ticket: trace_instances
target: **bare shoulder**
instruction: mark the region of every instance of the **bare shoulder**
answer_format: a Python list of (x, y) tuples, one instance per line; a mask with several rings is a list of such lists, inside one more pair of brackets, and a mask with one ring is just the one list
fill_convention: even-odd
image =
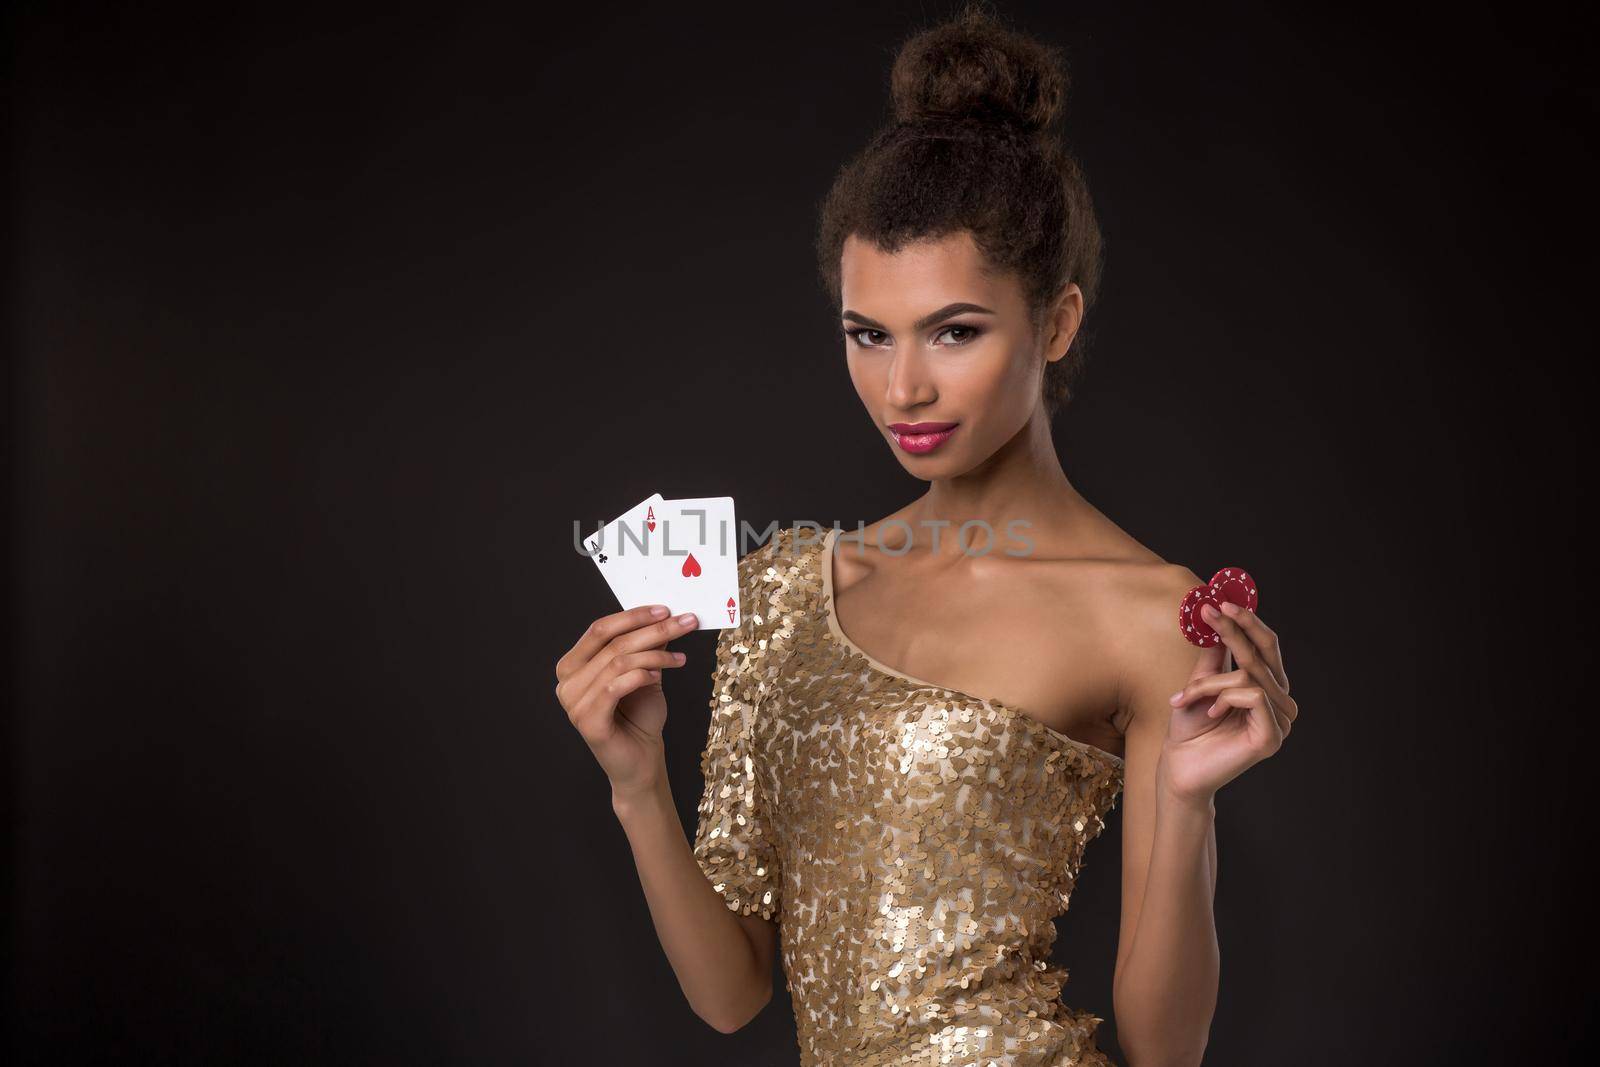
[(1134, 641), (1146, 639), (1153, 633), (1166, 630), (1176, 634), (1179, 603), (1188, 590), (1201, 582), (1192, 570), (1184, 565), (1158, 560), (1129, 562), (1106, 566), (1101, 587), (1111, 617), (1117, 622), (1117, 632)]
[(1156, 707), (1165, 715), (1171, 713), (1164, 699), (1188, 678), (1199, 650), (1185, 639), (1179, 627), (1179, 609), (1185, 594), (1201, 580), (1186, 566), (1160, 560), (1129, 570), (1118, 593), (1122, 608), (1116, 613), (1112, 654), (1119, 675), (1117, 711), (1113, 722), (1125, 733), (1138, 709)]
[(1099, 559), (1067, 562), (1066, 566), (1054, 568), (1058, 581), (1074, 584), (1079, 594), (1072, 601), (1089, 609), (1114, 648), (1130, 652), (1149, 648), (1155, 635), (1175, 635), (1181, 645), (1187, 646), (1177, 628), (1178, 610), (1182, 597), (1201, 580), (1186, 566), (1157, 559)]
[(1080, 583), (1102, 613), (1101, 621), (1114, 625), (1117, 632), (1133, 635), (1147, 634), (1157, 626), (1165, 605), (1170, 603), (1172, 620), (1176, 619), (1178, 602), (1186, 591), (1201, 581), (1188, 567), (1166, 560), (1097, 512), (1099, 522), (1075, 555), (1069, 558), (1051, 560), (1058, 581)]
[(1202, 580), (1187, 566), (1165, 560), (1130, 538), (1114, 542), (1092, 558), (1062, 561), (1050, 570), (1065, 610), (1086, 614), (1093, 627), (1101, 665), (1115, 678), (1116, 708), (1112, 721), (1117, 730), (1125, 732), (1135, 707), (1149, 704), (1157, 692), (1163, 701), (1188, 676), (1198, 650), (1185, 640), (1178, 627), (1178, 610), (1185, 594)]

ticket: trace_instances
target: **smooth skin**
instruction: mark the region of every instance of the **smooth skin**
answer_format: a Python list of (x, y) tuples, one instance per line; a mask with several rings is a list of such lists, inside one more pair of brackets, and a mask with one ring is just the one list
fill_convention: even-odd
[[(1205, 615), (1223, 642), (1203, 651), (1187, 643), (1176, 628), (1177, 605), (1199, 577), (1142, 546), (1077, 493), (1060, 465), (1041, 391), (1045, 365), (1065, 355), (1083, 319), (1082, 291), (1069, 283), (1035, 331), (1017, 278), (990, 270), (967, 232), (886, 252), (851, 236), (843, 251), (841, 324), (849, 375), (866, 412), (906, 471), (929, 484), (924, 495), (891, 516), (840, 537), (833, 562), (835, 619), (854, 644), (901, 673), (1008, 704), (1071, 736), (1124, 757), (1123, 886), (1114, 998), (1118, 1038), (1130, 1067), (1200, 1064), (1219, 988), (1219, 954), (1212, 908), (1216, 878), (1215, 794), (1223, 785), (1280, 748), (1296, 717), (1277, 637), (1257, 615), (1229, 606), (1226, 616)], [(631, 842), (657, 930), (692, 1007), (717, 1029), (737, 1029), (768, 1001), (778, 934), (775, 922), (730, 913), (697, 868), (666, 786), (659, 735), (666, 713), (658, 678), (670, 633), (641, 608), (600, 619), (558, 665), (558, 694), (613, 782), (613, 806)], [(909, 454), (894, 444), (891, 422), (958, 421), (956, 433), (931, 454)], [(974, 519), (988, 524), (969, 531), (965, 550), (956, 531)]]
[(643, 605), (596, 619), (556, 665), (556, 696), (611, 782), (613, 809), (628, 838), (658, 937), (692, 1010), (719, 1031), (731, 1033), (753, 1018), (771, 998), (776, 925), (757, 916), (736, 916), (703, 875), (676, 810), (666, 772), (662, 734), (668, 710), (661, 684), (662, 670), (684, 665), (685, 655), (665, 648), (672, 639), (694, 631), (698, 623), (692, 613), (668, 619), (665, 605)]

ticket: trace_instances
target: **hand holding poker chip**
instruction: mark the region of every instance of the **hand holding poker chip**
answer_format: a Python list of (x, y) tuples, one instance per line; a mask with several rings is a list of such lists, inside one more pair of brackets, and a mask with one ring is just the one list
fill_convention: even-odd
[(1208, 583), (1198, 585), (1189, 590), (1180, 604), (1179, 617), (1180, 630), (1189, 642), (1200, 647), (1212, 647), (1219, 643), (1220, 636), (1202, 617), (1201, 608), (1209, 603), (1220, 613), (1223, 602), (1232, 603), (1250, 611), (1255, 611), (1258, 603), (1258, 591), (1254, 580), (1243, 568), (1227, 567), (1216, 572)]

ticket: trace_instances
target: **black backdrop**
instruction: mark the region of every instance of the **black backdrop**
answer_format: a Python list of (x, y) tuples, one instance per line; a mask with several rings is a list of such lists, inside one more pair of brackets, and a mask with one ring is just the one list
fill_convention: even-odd
[[(14, 82), (7, 268), (12, 351), (7, 1037), (10, 1062), (794, 1064), (786, 993), (739, 1034), (719, 1035), (691, 1014), (658, 947), (603, 776), (551, 697), (554, 660), (612, 600), (571, 535), (647, 495), (733, 495), (751, 523), (873, 521), (919, 492), (876, 437), (851, 389), (809, 249), (815, 209), (835, 168), (881, 120), (886, 67), (900, 36), (949, 5), (906, 3), (600, 8), (568, 13), (456, 3), (431, 9), (17, 5), (9, 11)], [(1577, 699), (1576, 395), (1561, 366), (1593, 345), (1578, 321), (1589, 282), (1594, 96), (1573, 26), (1528, 5), (1454, 5), (1445, 21), (1406, 23), (1387, 6), (1007, 4), (1000, 9), (1067, 48), (1074, 80), (1066, 129), (1088, 170), (1109, 243), (1105, 297), (1090, 319), (1099, 351), (1057, 434), (1068, 473), (1091, 500), (1150, 547), (1201, 572), (1237, 560), (1257, 571), (1305, 713), (1286, 749), (1219, 795), (1221, 993), (1209, 1064), (1535, 1062), (1578, 1046), (1594, 1003), (1576, 863), (1588, 824), (1589, 709)], [(1067, 1001), (1100, 1014), (1109, 1049), (1120, 821), (1113, 819), (1060, 926)], [(691, 663), (668, 677), (670, 763), (681, 815), (692, 826), (714, 634), (682, 640)]]

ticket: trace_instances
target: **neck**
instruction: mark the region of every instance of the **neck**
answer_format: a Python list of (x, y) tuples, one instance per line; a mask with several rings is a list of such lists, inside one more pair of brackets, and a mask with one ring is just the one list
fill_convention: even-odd
[(921, 523), (948, 523), (940, 532), (940, 551), (961, 552), (958, 536), (962, 523), (976, 520), (988, 524), (987, 532), (981, 526), (968, 531), (967, 544), (979, 549), (992, 536), (995, 550), (1001, 550), (1015, 538), (1008, 523), (1037, 544), (1044, 542), (1049, 532), (1070, 525), (1091, 507), (1070, 482), (1056, 452), (1049, 418), (1041, 403), (1017, 434), (981, 464), (958, 477), (932, 480), (926, 494), (908, 508), (905, 516), (918, 542), (929, 545), (933, 527)]

